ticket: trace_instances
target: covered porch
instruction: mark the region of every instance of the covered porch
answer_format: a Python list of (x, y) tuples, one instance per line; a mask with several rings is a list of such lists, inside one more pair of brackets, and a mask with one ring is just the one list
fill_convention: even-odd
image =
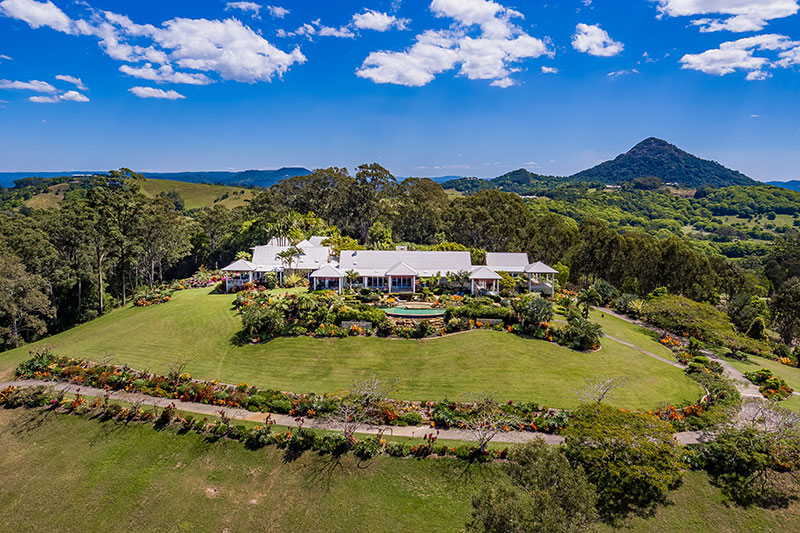
[(555, 277), (558, 271), (541, 262), (537, 262), (525, 268), (528, 275), (528, 290), (531, 292), (540, 292), (552, 296), (554, 295)]
[(489, 292), (499, 292), (499, 282), (502, 278), (501, 276), (489, 268), (488, 267), (482, 266), (475, 270), (470, 276), (470, 280), (471, 294), (484, 291)]
[(334, 290), (338, 293), (341, 294), (345, 277), (344, 273), (334, 266), (329, 264), (309, 274), (312, 281), (313, 290)]

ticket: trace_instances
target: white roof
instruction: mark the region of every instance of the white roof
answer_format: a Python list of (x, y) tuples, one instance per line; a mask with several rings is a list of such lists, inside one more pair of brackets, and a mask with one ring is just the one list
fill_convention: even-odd
[(314, 246), (322, 246), (323, 241), (327, 239), (327, 237), (321, 236), (310, 236), (308, 240), (311, 245)]
[(256, 265), (243, 259), (239, 259), (220, 270), (224, 271), (241, 272), (252, 271), (256, 271)]
[(326, 264), (319, 269), (310, 274), (310, 278), (344, 278), (345, 274), (333, 264)]
[(487, 280), (500, 280), (503, 278), (493, 270), (485, 266), (479, 266), (474, 270), (470, 276), (470, 279)]
[(386, 272), (386, 276), (415, 276), (419, 275), (417, 271), (412, 268), (406, 263), (401, 261), (389, 268)]
[(536, 263), (529, 265), (525, 268), (525, 272), (532, 273), (538, 273), (557, 274), (558, 271), (545, 264), (541, 262), (536, 262)]
[(355, 270), (362, 276), (372, 276), (379, 277), (386, 276), (388, 271), (403, 263), (416, 274), (394, 274), (397, 275), (414, 275), (422, 277), (430, 277), (438, 274), (445, 275), (463, 271), (471, 272), (472, 266), (469, 251), (418, 251), (396, 250), (343, 250), (340, 255), (339, 269), (344, 272)]
[[(295, 246), (302, 250), (303, 254), (295, 258), (292, 264), (292, 269), (309, 270), (316, 270), (329, 262), (331, 253), (330, 247), (324, 246), (315, 246), (314, 242), (321, 242), (325, 237), (311, 237), (311, 239), (302, 241)], [(261, 246), (257, 246), (253, 248), (253, 258), (252, 262), (258, 267), (258, 271), (280, 271), (286, 266), (280, 258), (278, 258), (278, 254), (289, 249), (290, 246), (275, 245), (276, 239), (272, 239), (269, 244)]]
[(486, 265), (494, 271), (500, 271), (520, 273), (525, 271), (525, 267), (529, 265), (528, 255), (525, 253), (506, 253), (490, 252), (486, 254)]

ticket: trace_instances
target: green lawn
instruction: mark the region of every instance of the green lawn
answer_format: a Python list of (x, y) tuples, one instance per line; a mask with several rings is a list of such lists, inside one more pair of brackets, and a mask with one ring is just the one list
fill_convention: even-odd
[[(470, 515), (470, 497), (482, 481), (492, 481), (498, 465), (475, 466), (468, 471), (456, 460), (415, 460), (381, 457), (362, 469), (347, 457), (337, 468), (315, 454), (306, 454), (298, 460), (286, 462), (278, 449), (247, 451), (240, 443), (225, 441), (210, 443), (195, 434), (180, 435), (172, 430), (155, 431), (149, 426), (102, 422), (74, 416), (17, 409), (0, 411), (0, 480), (0, 530), (29, 531), (319, 531), (460, 531)], [(669, 495), (670, 503), (648, 519), (635, 518), (624, 531), (690, 531), (694, 532), (797, 531), (800, 527), (800, 504), (783, 510), (746, 509), (725, 505), (720, 494), (702, 473), (688, 473), (682, 486)]]
[(591, 320), (599, 323), (603, 328), (604, 333), (635, 345), (671, 361), (675, 359), (672, 351), (658, 342), (651, 334), (648, 330), (634, 324), (599, 311), (594, 310), (590, 313)]
[[(702, 389), (677, 369), (606, 338), (600, 351), (592, 354), (578, 353), (552, 343), (523, 339), (503, 332), (477, 331), (421, 341), (357, 337), (344, 339), (282, 338), (261, 345), (235, 346), (229, 341), (240, 326), (229, 295), (211, 295), (204, 289), (177, 292), (172, 302), (147, 308), (128, 307), (38, 343), (52, 346), (57, 353), (94, 360), (110, 360), (163, 374), (175, 358), (190, 358), (187, 370), (195, 377), (295, 391), (324, 393), (347, 386), (360, 377), (375, 375), (388, 380), (400, 379), (395, 397), (422, 400), (456, 399), (468, 393), (493, 391), (500, 399), (532, 400), (551, 407), (573, 408), (580, 403), (575, 391), (582, 389), (585, 377), (626, 376), (629, 384), (616, 391), (611, 403), (632, 408), (654, 408), (664, 402), (696, 401)], [(30, 346), (0, 354), (0, 378), (29, 355)]]

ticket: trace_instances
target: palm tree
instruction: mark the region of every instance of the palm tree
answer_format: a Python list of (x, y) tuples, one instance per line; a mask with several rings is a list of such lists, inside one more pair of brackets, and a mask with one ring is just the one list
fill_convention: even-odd
[(589, 313), (593, 306), (599, 306), (602, 302), (602, 298), (598, 291), (593, 287), (580, 291), (578, 295), (578, 303), (583, 306), (582, 312), (583, 318), (588, 318)]
[(276, 254), (276, 259), (278, 259), (287, 266), (288, 270), (291, 270), (296, 258), (297, 259), (303, 255), (303, 251), (299, 248), (295, 246), (290, 246), (289, 248)]
[(351, 269), (346, 272), (345, 275), (349, 285), (349, 289), (352, 290), (353, 284), (358, 281), (358, 280), (360, 276), (358, 272), (354, 270)]

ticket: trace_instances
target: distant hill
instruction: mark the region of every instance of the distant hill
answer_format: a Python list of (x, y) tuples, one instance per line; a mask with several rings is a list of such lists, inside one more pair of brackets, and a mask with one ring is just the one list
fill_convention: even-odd
[(652, 138), (648, 138), (614, 159), (573, 175), (565, 177), (539, 175), (524, 169), (519, 169), (489, 180), (476, 178), (461, 178), (444, 182), (443, 187), (467, 193), (471, 193), (487, 189), (496, 189), (523, 194), (539, 191), (561, 185), (579, 183), (601, 183), (609, 185), (622, 185), (631, 182), (637, 178), (657, 177), (665, 183), (675, 183), (686, 188), (696, 188), (701, 186), (720, 187), (739, 185), (759, 185), (762, 184), (737, 171), (731, 170), (715, 162), (702, 159), (692, 155), (663, 140)]
[(570, 179), (577, 181), (597, 181), (609, 184), (620, 184), (629, 182), (636, 178), (656, 177), (665, 182), (674, 182), (686, 187), (693, 188), (702, 186), (721, 187), (737, 185), (756, 185), (760, 183), (737, 171), (729, 169), (716, 162), (702, 159), (690, 154), (663, 140), (651, 137), (641, 142), (625, 153), (610, 161), (605, 162), (571, 176)]
[(145, 177), (153, 179), (162, 179), (195, 183), (207, 183), (237, 186), (269, 187), (284, 179), (308, 174), (312, 172), (304, 167), (284, 167), (276, 170), (249, 170), (238, 172), (212, 171), (164, 173), (156, 173), (142, 172)]
[(786, 189), (800, 192), (800, 180), (793, 180), (789, 181), (775, 181), (767, 182), (768, 185), (770, 185)]

